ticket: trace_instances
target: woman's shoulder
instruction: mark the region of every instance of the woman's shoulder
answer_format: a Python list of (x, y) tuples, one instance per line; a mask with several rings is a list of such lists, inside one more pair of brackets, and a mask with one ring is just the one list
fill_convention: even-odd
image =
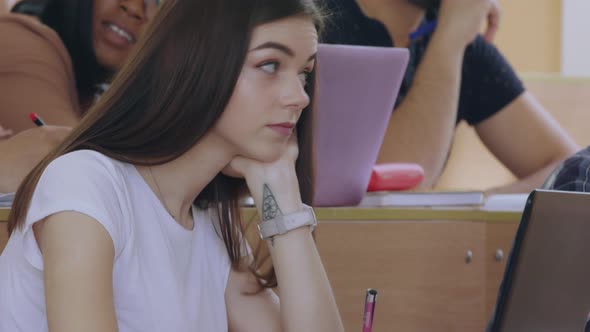
[[(63, 155), (50, 162), (44, 170), (35, 189), (36, 202), (43, 204), (53, 204), (59, 207), (63, 206), (67, 208), (76, 207), (86, 208), (98, 213), (104, 210), (114, 211), (117, 216), (126, 211), (125, 200), (129, 193), (129, 189), (125, 180), (128, 174), (128, 169), (130, 165), (116, 160), (96, 151), (90, 150), (77, 150)], [(59, 200), (55, 199), (55, 193), (59, 193)]]
[(34, 17), (22, 14), (9, 13), (7, 14), (0, 14), (0, 25), (3, 29), (0, 29), (0, 36), (3, 38), (9, 37), (16, 33), (17, 34), (14, 38), (20, 37), (27, 34), (34, 34), (42, 37), (55, 44), (64, 45), (60, 37), (55, 31)]
[(79, 150), (67, 153), (53, 160), (47, 167), (44, 173), (49, 173), (52, 177), (65, 178), (79, 182), (87, 182), (99, 184), (104, 184), (108, 182), (113, 183), (121, 183), (126, 177), (129, 165), (109, 157), (99, 152), (92, 150)]
[(65, 45), (57, 33), (52, 29), (35, 18), (27, 15), (10, 13), (0, 15), (0, 47), (5, 54), (15, 54), (21, 52), (25, 52), (30, 55), (47, 56), (49, 52), (56, 52), (66, 62), (71, 66), (71, 61)]

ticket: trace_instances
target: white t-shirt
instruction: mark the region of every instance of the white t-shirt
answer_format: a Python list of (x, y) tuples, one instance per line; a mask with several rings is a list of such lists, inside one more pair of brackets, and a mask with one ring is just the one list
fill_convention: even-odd
[(123, 332), (176, 331), (228, 331), (224, 294), (230, 269), (230, 262), (223, 242), (219, 236), (211, 212), (193, 208), (194, 230), (188, 230), (179, 225), (168, 213), (134, 166), (114, 160), (94, 151), (84, 150), (67, 154), (53, 161), (44, 172), (34, 193), (23, 229), (13, 233), (0, 259), (0, 331), (40, 332), (48, 330), (45, 303), (42, 256), (32, 231), (32, 224), (60, 211), (76, 211), (92, 217), (104, 227), (113, 240), (115, 252), (113, 279), (114, 304), (119, 330)]

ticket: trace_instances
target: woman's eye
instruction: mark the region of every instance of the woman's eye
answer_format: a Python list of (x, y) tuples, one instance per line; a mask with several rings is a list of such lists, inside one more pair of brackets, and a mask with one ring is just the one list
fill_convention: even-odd
[(299, 77), (304, 87), (305, 86), (308, 84), (311, 74), (310, 72), (306, 71), (305, 71), (301, 73), (300, 72)]
[(276, 72), (278, 70), (279, 64), (276, 62), (269, 62), (261, 65), (258, 67), (260, 68), (264, 71), (271, 74)]

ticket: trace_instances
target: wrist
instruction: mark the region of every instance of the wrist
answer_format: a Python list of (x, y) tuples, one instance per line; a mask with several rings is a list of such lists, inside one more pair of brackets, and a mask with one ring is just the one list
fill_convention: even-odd
[(298, 190), (298, 183), (296, 171), (294, 165), (286, 165), (283, 167), (261, 167), (245, 175), (245, 179), (250, 189), (258, 190), (265, 184), (271, 187), (275, 190), (278, 190), (283, 187), (291, 187), (296, 186)]
[(281, 215), (271, 219), (262, 221), (258, 227), (260, 232), (261, 239), (274, 239), (274, 237), (286, 234), (294, 230), (307, 227), (312, 232), (314, 231), (317, 224), (317, 220), (314, 212), (312, 208), (306, 205), (302, 205), (301, 209), (292, 213)]
[(462, 65), (466, 48), (466, 44), (462, 43), (455, 37), (443, 31), (439, 32), (435, 32), (430, 42), (429, 43), (425, 57), (433, 57), (438, 64), (437, 67), (443, 66), (453, 66)]
[(431, 40), (430, 45), (437, 45), (442, 52), (450, 52), (463, 54), (470, 41), (468, 37), (466, 37), (464, 33), (460, 31), (458, 31), (448, 24), (446, 24), (439, 22), (436, 29), (433, 34)]
[(261, 171), (246, 177), (246, 182), (261, 216), (262, 220), (268, 219), (275, 216), (268, 212), (269, 206), (275, 214), (287, 214), (301, 210), (303, 206), (297, 177), (293, 166), (293, 170), (285, 169), (269, 169)]

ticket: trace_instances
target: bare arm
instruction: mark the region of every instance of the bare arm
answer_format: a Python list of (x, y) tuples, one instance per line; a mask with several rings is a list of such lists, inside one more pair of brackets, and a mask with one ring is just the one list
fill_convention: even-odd
[(49, 332), (72, 332), (76, 331), (99, 332), (114, 332), (118, 331), (113, 301), (112, 284), (112, 276), (114, 257), (114, 248), (112, 240), (106, 230), (95, 220), (85, 215), (75, 212), (61, 212), (47, 218), (36, 225), (35, 233), (43, 255), (45, 288), (48, 325)]
[(457, 114), (460, 84), (461, 70), (464, 48), (457, 48), (449, 47), (444, 35), (435, 33), (431, 41), (423, 60), (418, 69), (412, 85), (405, 99), (393, 113), (383, 141), (378, 160), (379, 163), (402, 162), (411, 162), (419, 164), (424, 168), (425, 176), (422, 186), (427, 187), (433, 187), (442, 170), (449, 151), (454, 133)]
[(279, 300), (277, 296), (272, 290), (268, 289), (262, 290), (258, 284), (254, 275), (245, 269), (242, 271), (231, 270), (225, 293), (225, 297), (228, 314), (229, 327), (229, 331), (234, 332), (274, 332), (281, 331), (280, 308)]
[(495, 3), (488, 0), (446, 0), (442, 2), (437, 29), (433, 35), (423, 59), (417, 70), (413, 83), (405, 99), (393, 113), (384, 140), (378, 160), (380, 163), (395, 162), (413, 162), (422, 165), (425, 171), (424, 187), (432, 187), (440, 175), (449, 152), (454, 131), (457, 115), (463, 58), (466, 46), (475, 38), (482, 23)]
[(75, 90), (74, 76), (68, 56), (61, 43), (50, 29), (40, 24), (33, 24), (29, 18), (7, 16), (0, 18), (0, 76), (0, 120), (3, 125), (17, 133), (34, 127), (28, 117), (29, 113), (36, 112), (49, 124), (73, 126), (79, 121), (77, 94)]
[[(330, 285), (310, 230), (305, 227), (274, 238), (269, 244), (270, 252), (277, 276), (280, 289), (281, 306), (280, 315), (283, 331), (343, 331), (342, 323)], [(292, 171), (281, 175), (271, 176), (257, 184), (258, 190), (253, 190), (253, 194), (263, 220), (274, 218), (278, 214), (288, 214), (300, 210), (302, 205), (294, 169), (294, 165)]]
[(504, 187), (492, 189), (491, 193), (516, 192), (529, 192), (539, 187), (554, 168), (564, 159), (575, 153), (579, 148), (573, 140), (545, 110), (541, 104), (529, 93), (525, 92), (515, 100), (495, 115), (479, 124), (475, 128), (482, 141), (486, 146), (512, 173), (516, 175), (519, 181)]
[[(242, 310), (253, 314), (249, 317), (241, 316), (241, 321), (238, 316), (232, 316), (237, 320), (233, 322), (230, 314), (230, 326), (241, 326), (234, 331), (252, 332), (269, 330), (276, 331), (297, 332), (301, 331), (312, 332), (335, 332), (344, 330), (338, 309), (325, 271), (309, 228), (303, 227), (275, 237), (268, 243), (280, 290), (280, 310), (269, 293), (262, 294), (264, 298), (247, 308), (246, 301), (241, 301), (241, 305), (229, 308), (227, 312), (238, 312)], [(252, 161), (246, 161), (242, 158), (234, 159), (233, 165), (241, 174), (245, 174), (246, 181), (263, 220), (271, 219), (280, 214), (288, 214), (301, 210), (302, 204), (294, 163), (298, 153), (293, 134), (291, 145), (284, 157), (270, 165), (262, 164)]]
[(27, 130), (20, 133), (7, 139), (0, 140), (0, 192), (15, 192), (24, 178), (34, 167), (45, 156), (70, 133), (70, 128), (64, 127), (45, 126)]
[(69, 129), (62, 127), (49, 127), (36, 128), (27, 115), (32, 112), (38, 112), (47, 123), (74, 126), (78, 121), (78, 107), (73, 74), (67, 53), (56, 36), (49, 28), (37, 23), (31, 18), (14, 15), (0, 16), (0, 80), (0, 122), (16, 134), (7, 139), (0, 140), (0, 192), (15, 192), (22, 180), (45, 155), (67, 136)]

